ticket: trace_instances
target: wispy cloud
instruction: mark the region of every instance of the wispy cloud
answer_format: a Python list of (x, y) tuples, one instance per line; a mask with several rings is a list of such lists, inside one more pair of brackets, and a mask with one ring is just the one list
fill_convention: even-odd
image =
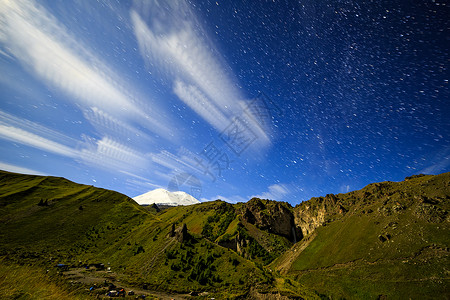
[[(161, 5), (155, 2), (149, 2), (147, 7), (142, 9), (138, 12), (135, 10), (131, 11), (131, 18), (142, 56), (148, 59), (147, 63), (157, 64), (159, 68), (165, 71), (167, 75), (176, 75), (185, 77), (201, 88), (209, 98), (213, 100), (221, 109), (230, 110), (236, 109), (234, 101), (240, 100), (241, 96), (230, 77), (230, 71), (219, 61), (220, 54), (214, 50), (212, 44), (205, 40), (206, 32), (202, 30), (201, 26), (188, 6), (184, 1), (177, 1), (177, 5), (169, 4)], [(149, 11), (153, 11), (150, 28), (141, 17), (139, 13), (145, 14)], [(163, 12), (167, 9), (171, 9), (170, 15)]]
[(226, 65), (205, 31), (187, 3), (183, 1), (170, 2), (136, 1), (135, 7), (130, 14), (135, 36), (138, 42), (141, 55), (151, 69), (155, 67), (171, 81), (175, 94), (195, 112), (218, 131), (224, 130), (234, 117), (241, 115), (251, 132), (244, 132), (243, 135), (256, 133), (258, 138), (253, 149), (262, 149), (271, 143), (269, 128), (261, 124), (253, 117), (242, 115), (246, 102), (241, 92), (238, 88), (230, 68)]
[(159, 185), (153, 184), (146, 181), (142, 181), (134, 179), (126, 179), (125, 184), (127, 187), (132, 189), (133, 190), (138, 192), (138, 194), (130, 195), (128, 196), (133, 197), (135, 197), (140, 195), (145, 192), (142, 192), (143, 191), (147, 192), (148, 191), (156, 189), (162, 187)]
[(96, 128), (98, 132), (111, 136), (113, 135), (117, 138), (121, 140), (132, 140), (142, 142), (152, 143), (153, 139), (147, 134), (123, 121), (96, 107), (92, 107), (91, 109), (86, 109), (83, 113), (84, 117)]
[(433, 156), (433, 160), (437, 162), (421, 170), (419, 173), (430, 174), (438, 174), (449, 167), (450, 165), (450, 156), (449, 151), (450, 153), (450, 148), (446, 148), (435, 156), (434, 158)]
[(161, 117), (160, 108), (153, 110), (152, 114), (141, 108), (146, 106), (143, 100), (137, 98), (134, 91), (121, 82), (118, 75), (113, 72), (87, 49), (83, 47), (74, 37), (67, 33), (64, 27), (50, 14), (41, 6), (32, 1), (18, 0), (16, 1), (3, 1), (0, 5), (0, 41), (8, 48), (9, 55), (13, 56), (27, 69), (46, 84), (59, 89), (70, 96), (71, 100), (83, 109), (98, 108), (123, 120), (136, 120), (151, 130), (167, 138), (173, 137), (175, 131), (170, 129)]
[(62, 156), (72, 158), (78, 158), (78, 152), (76, 148), (78, 141), (65, 135), (43, 126), (37, 123), (0, 111), (0, 138), (24, 145), (44, 151), (53, 153)]
[(146, 169), (150, 164), (150, 162), (143, 153), (110, 137), (104, 137), (98, 140), (84, 135), (84, 141), (73, 139), (53, 130), (49, 129), (34, 122), (11, 115), (4, 112), (0, 111), (0, 139), (7, 140), (37, 149), (73, 159), (81, 162), (89, 166), (96, 166), (97, 168), (118, 171), (125, 170), (138, 172)]
[(94, 140), (88, 143), (85, 143), (84, 148), (80, 151), (79, 156), (82, 162), (89, 165), (96, 165), (97, 167), (117, 171), (129, 170), (140, 171), (149, 167), (149, 162), (145, 157), (145, 155), (128, 146), (121, 143), (109, 137), (105, 137), (99, 140)]
[(183, 172), (200, 174), (202, 171), (197, 161), (195, 161), (195, 154), (191, 152), (184, 148), (183, 151), (179, 151), (175, 154), (168, 151), (164, 150), (158, 153), (149, 154), (153, 162), (172, 171), (179, 172), (183, 171)]
[(277, 200), (281, 200), (287, 195), (291, 192), (289, 188), (286, 184), (273, 184), (268, 187), (268, 191), (264, 192), (261, 194), (252, 196), (252, 198), (255, 197), (263, 199)]
[(3, 170), (11, 172), (26, 174), (40, 175), (44, 175), (46, 176), (48, 175), (42, 172), (27, 168), (15, 165), (2, 162), (0, 162), (0, 169)]
[(196, 87), (192, 85), (188, 85), (178, 80), (174, 82), (174, 91), (177, 96), (200, 116), (210, 124), (217, 130), (220, 131), (224, 129), (226, 125), (230, 122), (220, 109), (213, 103)]
[(18, 117), (0, 110), (0, 125), (8, 127), (13, 127), (19, 129), (49, 140), (71, 147), (75, 145), (78, 141), (61, 133), (54, 130), (50, 129), (35, 122), (30, 121), (26, 119)]
[(84, 102), (89, 105), (97, 105), (116, 112), (137, 111), (127, 97), (109, 83), (111, 78), (98, 70), (94, 69), (76, 53), (68, 44), (75, 44), (74, 40), (65, 32), (63, 27), (58, 24), (56, 20), (41, 7), (30, 1), (5, 1), (2, 8), (2, 30), (1, 40), (9, 47), (12, 54), (23, 64), (46, 82), (59, 88), (70, 94), (80, 101)]
[(77, 151), (69, 147), (24, 130), (11, 126), (4, 125), (0, 125), (0, 138), (19, 143), (35, 148), (46, 151), (63, 156), (74, 158), (78, 157), (77, 156)]
[(147, 178), (137, 175), (131, 172), (121, 170), (120, 172), (128, 177), (125, 181), (125, 183), (127, 186), (135, 191), (139, 191), (140, 193), (143, 189), (146, 191), (154, 189), (161, 188), (161, 186), (152, 182)]
[(149, 184), (153, 184), (148, 180), (150, 179), (134, 174), (134, 173), (122, 170), (120, 171), (119, 172), (126, 175), (140, 180)]

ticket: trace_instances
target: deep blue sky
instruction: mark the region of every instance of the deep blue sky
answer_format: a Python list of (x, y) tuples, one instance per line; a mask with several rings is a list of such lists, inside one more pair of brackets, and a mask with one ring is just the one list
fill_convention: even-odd
[(311, 197), (360, 189), (369, 183), (387, 180), (398, 181), (409, 175), (420, 173), (436, 174), (450, 171), (449, 48), (449, 7), (442, 1), (194, 1), (169, 4), (162, 1), (25, 1), (1, 1), (0, 13), (0, 169), (28, 173), (62, 176), (74, 181), (120, 191), (132, 197), (159, 187), (184, 190), (202, 200), (246, 201), (253, 196), (287, 201), (294, 205)]

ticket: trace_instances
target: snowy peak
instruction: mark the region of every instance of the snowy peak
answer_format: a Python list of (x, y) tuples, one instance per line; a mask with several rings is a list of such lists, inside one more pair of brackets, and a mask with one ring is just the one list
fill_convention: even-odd
[(156, 204), (173, 206), (184, 205), (189, 205), (201, 203), (201, 202), (192, 196), (184, 192), (180, 191), (175, 192), (171, 192), (161, 188), (159, 188), (141, 195), (137, 196), (133, 198), (138, 204), (143, 205), (147, 205)]

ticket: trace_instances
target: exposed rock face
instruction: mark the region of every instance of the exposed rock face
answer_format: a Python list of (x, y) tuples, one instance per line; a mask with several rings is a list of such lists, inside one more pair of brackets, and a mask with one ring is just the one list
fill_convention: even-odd
[(182, 243), (190, 238), (188, 233), (186, 224), (183, 224), (179, 229), (175, 231), (175, 236), (177, 240), (181, 243)]
[(245, 249), (250, 242), (249, 240), (244, 239), (238, 234), (235, 239), (235, 242), (236, 252), (245, 257), (246, 257), (244, 249)]
[(313, 198), (296, 206), (293, 213), (296, 226), (300, 228), (303, 236), (309, 235), (317, 228), (322, 225), (326, 223), (327, 219), (333, 216), (341, 216), (345, 214), (348, 210), (340, 203), (339, 198), (332, 194), (327, 194), (325, 197)]
[(310, 200), (302, 203), (293, 208), (287, 203), (253, 198), (242, 207), (240, 213), (242, 216), (243, 221), (250, 223), (265, 231), (283, 236), (295, 243), (316, 230), (320, 226), (326, 223), (344, 216), (348, 211), (347, 204), (344, 204), (339, 197), (333, 194), (329, 194), (324, 197), (313, 198)]
[(176, 229), (175, 228), (175, 224), (172, 224), (171, 230), (169, 233), (169, 237), (174, 237), (176, 238), (178, 242), (182, 243), (190, 238), (189, 233), (188, 233), (186, 224), (183, 224), (183, 225)]
[[(233, 239), (229, 240), (219, 241), (218, 244), (223, 247), (231, 249), (235, 251), (239, 254), (244, 257), (248, 257), (248, 253), (246, 253), (246, 248), (251, 242), (250, 240), (238, 233)], [(243, 226), (241, 223), (237, 226)]]
[(294, 221), (294, 217), (291, 206), (287, 203), (267, 200), (262, 200), (257, 198), (253, 198), (243, 207), (241, 213), (243, 220), (254, 225), (263, 230), (286, 237), (293, 242), (300, 240), (302, 236), (301, 231), (296, 225)]
[(318, 227), (324, 224), (325, 218), (325, 209), (322, 207), (318, 208), (312, 207), (309, 205), (303, 205), (303, 207), (294, 210), (295, 222), (300, 228), (303, 236), (309, 235), (311, 233)]

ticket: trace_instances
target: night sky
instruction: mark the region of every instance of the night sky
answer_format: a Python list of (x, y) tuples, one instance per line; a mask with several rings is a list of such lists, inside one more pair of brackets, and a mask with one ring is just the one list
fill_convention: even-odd
[(115, 190), (132, 197), (160, 187), (188, 192), (202, 201), (220, 199), (231, 202), (246, 201), (254, 196), (289, 202), (294, 205), (315, 196), (353, 191), (373, 182), (402, 180), (407, 176), (420, 173), (435, 174), (450, 171), (449, 38), (449, 7), (442, 1), (213, 1), (7, 1), (0, 2), (0, 169), (24, 173), (61, 176), (77, 182)]

